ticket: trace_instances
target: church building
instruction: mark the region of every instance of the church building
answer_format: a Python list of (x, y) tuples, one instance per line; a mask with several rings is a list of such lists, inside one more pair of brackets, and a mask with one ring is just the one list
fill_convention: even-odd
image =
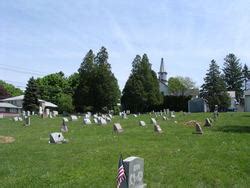
[(169, 95), (169, 92), (167, 78), (167, 72), (165, 70), (164, 65), (164, 61), (162, 57), (161, 59), (160, 72), (159, 70), (158, 75), (159, 87), (160, 91), (164, 96)]

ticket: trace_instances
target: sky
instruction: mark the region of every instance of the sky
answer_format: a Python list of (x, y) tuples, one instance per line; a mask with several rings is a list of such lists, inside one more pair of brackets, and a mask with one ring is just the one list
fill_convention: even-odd
[(168, 78), (174, 76), (187, 76), (193, 79), (198, 87), (203, 83), (203, 79), (207, 71), (210, 61), (214, 58), (222, 69), (225, 55), (233, 53), (239, 58), (241, 63), (250, 66), (250, 0), (135, 0), (52, 0), (0, 0), (0, 79), (24, 89), (28, 80), (31, 76), (40, 77), (56, 72), (63, 71), (67, 77), (77, 71), (83, 58), (90, 49), (97, 53), (103, 45), (107, 48), (109, 55), (109, 62), (122, 90), (130, 74), (133, 60), (137, 54), (142, 55), (146, 53), (155, 72), (159, 71), (161, 58), (164, 58), (165, 68), (168, 73)]

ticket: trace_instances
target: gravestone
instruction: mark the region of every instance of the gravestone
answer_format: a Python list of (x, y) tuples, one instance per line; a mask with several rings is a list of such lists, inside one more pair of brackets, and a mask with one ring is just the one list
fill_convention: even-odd
[(50, 109), (47, 108), (46, 111), (46, 117), (48, 117), (50, 113)]
[(216, 119), (219, 115), (218, 109), (218, 105), (215, 105), (214, 114), (214, 119)]
[(145, 125), (146, 127), (146, 123), (143, 121), (139, 121), (139, 125), (144, 127)]
[(151, 118), (151, 122), (155, 125), (157, 124), (157, 120), (156, 122), (155, 118)]
[(106, 125), (107, 123), (106, 119), (105, 119), (101, 117), (99, 121), (100, 124), (102, 125)]
[(15, 122), (19, 121), (18, 120), (18, 117), (14, 117), (13, 120)]
[(30, 116), (30, 111), (27, 111), (27, 116)]
[[(124, 169), (126, 173), (126, 177), (128, 185), (126, 187), (129, 188), (145, 188), (146, 186), (143, 181), (144, 177), (144, 159), (139, 157), (132, 156), (127, 158), (123, 161), (124, 167)], [(124, 188), (126, 188), (125, 187), (121, 187)]]
[(170, 116), (171, 118), (175, 118), (174, 111), (171, 111), (171, 115)]
[(196, 132), (194, 133), (199, 134), (203, 134), (202, 128), (201, 128), (200, 124), (196, 122), (195, 125), (195, 130)]
[(108, 117), (112, 119), (113, 118), (112, 114), (108, 114)]
[(22, 117), (18, 117), (19, 122), (20, 121), (23, 121)]
[(23, 117), (26, 116), (26, 111), (22, 111), (22, 115)]
[(41, 106), (39, 106), (39, 116), (42, 116), (43, 112), (43, 110)]
[(114, 132), (119, 133), (123, 132), (123, 128), (121, 127), (120, 123), (115, 123), (113, 126), (113, 128)]
[(137, 117), (137, 115), (135, 114), (132, 115), (135, 117)]
[(160, 126), (161, 125), (155, 124), (154, 125), (154, 131), (158, 133), (162, 133), (163, 132)]
[(61, 132), (55, 132), (50, 134), (50, 139), (49, 143), (55, 143), (56, 144), (65, 143), (66, 141), (63, 136)]
[(211, 123), (209, 118), (206, 118), (205, 121), (205, 125), (203, 126), (210, 127), (212, 126), (212, 123)]
[(30, 126), (30, 117), (29, 116), (25, 116), (24, 119), (24, 125), (26, 126)]
[(123, 119), (127, 119), (127, 114), (126, 113), (122, 113), (122, 117)]
[(91, 123), (90, 119), (84, 118), (83, 120), (84, 124), (88, 125), (92, 124)]
[(61, 132), (68, 132), (68, 128), (64, 120), (63, 121), (61, 128)]
[(162, 120), (167, 120), (166, 116), (161, 117), (164, 119)]
[(59, 116), (58, 115), (58, 111), (52, 111), (52, 113), (53, 117)]
[(95, 118), (93, 120), (95, 124), (98, 124), (98, 120), (99, 119)]
[(69, 122), (68, 118), (64, 117), (63, 118), (64, 123), (65, 122)]
[(111, 122), (111, 118), (110, 117), (106, 117), (106, 120), (109, 122)]
[(52, 119), (53, 117), (52, 112), (49, 113), (49, 118)]
[(32, 116), (36, 115), (35, 114), (34, 110), (33, 112), (32, 110)]
[(73, 115), (70, 116), (72, 122), (73, 121), (77, 121), (78, 120), (77, 116)]
[(169, 111), (170, 112), (168, 108), (167, 110), (167, 115), (169, 115)]

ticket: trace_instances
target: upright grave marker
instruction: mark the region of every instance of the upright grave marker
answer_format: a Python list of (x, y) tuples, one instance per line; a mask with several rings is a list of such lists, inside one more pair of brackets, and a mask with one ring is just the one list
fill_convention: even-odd
[(113, 126), (114, 133), (115, 132), (120, 133), (124, 131), (120, 124), (121, 123), (115, 123)]

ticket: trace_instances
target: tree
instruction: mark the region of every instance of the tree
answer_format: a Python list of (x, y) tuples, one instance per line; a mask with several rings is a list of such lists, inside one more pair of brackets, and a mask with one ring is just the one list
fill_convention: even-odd
[(62, 109), (60, 109), (59, 101), (61, 97), (62, 94), (72, 95), (73, 92), (72, 89), (69, 84), (68, 80), (65, 76), (63, 72), (57, 72), (59, 73), (55, 73), (47, 75), (41, 78), (38, 78), (36, 81), (40, 94), (41, 99), (49, 101), (58, 105), (58, 109), (60, 112), (64, 110)]
[(155, 105), (158, 105), (162, 103), (163, 99), (161, 94), (159, 90), (159, 86), (156, 74), (151, 68), (151, 63), (150, 65), (149, 60), (146, 54), (144, 54), (142, 58), (138, 55), (135, 57), (132, 63), (132, 69), (129, 78), (126, 83), (122, 93), (123, 93), (122, 98), (121, 97), (122, 104), (125, 109), (129, 109), (132, 112), (143, 112), (151, 110)]
[(23, 91), (21, 89), (17, 88), (13, 85), (5, 82), (1, 80), (0, 81), (0, 87), (1, 85), (3, 89), (9, 94), (14, 97), (14, 96), (18, 96), (23, 94)]
[(215, 105), (217, 105), (219, 106), (219, 110), (226, 110), (229, 106), (229, 96), (228, 96), (225, 83), (219, 70), (219, 66), (216, 64), (215, 60), (212, 60), (209, 66), (208, 72), (206, 74), (206, 78), (205, 76), (204, 81), (205, 83), (201, 86), (201, 90), (200, 92), (201, 96), (207, 100), (210, 110), (214, 110)]
[(242, 71), (243, 76), (245, 85), (245, 91), (246, 89), (247, 81), (250, 77), (249, 70), (248, 71), (248, 66), (245, 64)]
[(115, 107), (119, 101), (120, 97), (120, 92), (117, 80), (111, 70), (111, 66), (108, 62), (108, 53), (105, 47), (101, 47), (100, 51), (99, 51), (94, 59), (94, 72), (92, 75), (93, 80), (90, 89), (91, 96), (91, 100), (93, 100), (93, 105), (94, 111), (100, 112), (101, 111), (106, 111), (109, 109), (113, 109), (114, 105)]
[(31, 77), (28, 82), (27, 85), (24, 95), (23, 105), (23, 109), (26, 111), (38, 111), (39, 105), (38, 98), (39, 94), (38, 96), (38, 90), (36, 82), (34, 78), (32, 77)]
[[(94, 69), (94, 58), (95, 56), (92, 50), (89, 50), (89, 51), (85, 56), (78, 70), (78, 75), (79, 76), (75, 75), (75, 78), (71, 78), (75, 80), (75, 87), (73, 96), (73, 100), (76, 110), (76, 111), (81, 112), (88, 111), (93, 109), (93, 105), (94, 97), (93, 99), (91, 88), (93, 83)], [(78, 79), (78, 84), (76, 80), (76, 79)]]
[(59, 96), (57, 105), (58, 105), (59, 112), (61, 113), (66, 112), (71, 113), (73, 111), (74, 107), (72, 101), (72, 96), (68, 94), (61, 93)]
[(176, 77), (170, 77), (168, 81), (168, 84), (170, 92), (171, 93), (174, 95), (178, 95), (176, 96), (183, 95), (181, 96), (187, 95), (185, 96), (190, 95), (195, 96), (199, 94), (198, 89), (195, 85), (195, 83), (191, 78), (187, 77), (178, 76)]
[(243, 81), (242, 76), (243, 78), (242, 71), (242, 67), (240, 63), (240, 59), (237, 58), (234, 54), (230, 53), (224, 59), (224, 66), (223, 71), (224, 75), (224, 79), (228, 91), (235, 91), (236, 93), (236, 99), (239, 100), (243, 93), (242, 88)]
[(4, 99), (10, 97), (12, 96), (7, 92), (7, 91), (1, 84), (0, 86), (0, 99)]

